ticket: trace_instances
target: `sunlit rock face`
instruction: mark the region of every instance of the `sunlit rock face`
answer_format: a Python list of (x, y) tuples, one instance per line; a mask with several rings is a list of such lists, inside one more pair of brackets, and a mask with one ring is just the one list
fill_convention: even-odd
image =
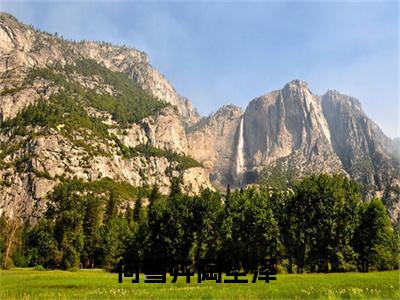
[(243, 114), (238, 109), (234, 115), (230, 106), (223, 108), (208, 118), (203, 120), (204, 125), (194, 129), (189, 135), (189, 141), (196, 149), (193, 153), (196, 158), (206, 163), (210, 155), (203, 155), (208, 152), (216, 153), (210, 165), (210, 170), (218, 170), (216, 180), (222, 183), (218, 175), (226, 174), (224, 183), (239, 186), (255, 182), (259, 173), (266, 167), (274, 163), (278, 160), (285, 160), (288, 168), (295, 167), (299, 175), (311, 172), (334, 172), (343, 171), (341, 162), (331, 147), (330, 134), (327, 122), (323, 114), (320, 99), (312, 94), (305, 82), (297, 81), (292, 81), (282, 89), (257, 98), (251, 101)]
[[(95, 109), (77, 97), (77, 103), (91, 116), (110, 126), (108, 132), (117, 137), (125, 147), (134, 147), (146, 144), (161, 150), (192, 156), (185, 129), (198, 121), (199, 116), (189, 100), (179, 95), (168, 81), (149, 62), (147, 56), (144, 52), (126, 47), (113, 46), (109, 43), (67, 41), (59, 37), (42, 32), (21, 23), (9, 14), (0, 12), (0, 123), (14, 118), (20, 113), (41, 100), (50, 101), (52, 97), (65, 89), (63, 84), (40, 78), (29, 79), (29, 75), (32, 70), (53, 69), (58, 66), (74, 66), (80, 59), (90, 59), (111, 71), (124, 73), (148, 94), (171, 105), (125, 128), (115, 121), (109, 113)], [(213, 188), (206, 168), (194, 167), (182, 170), (177, 169), (177, 163), (164, 157), (138, 155), (134, 157), (123, 157), (120, 148), (113, 139), (106, 140), (82, 130), (67, 133), (74, 137), (75, 143), (62, 132), (64, 124), (59, 124), (55, 127), (37, 126), (27, 126), (25, 134), (12, 134), (12, 127), (0, 133), (0, 155), (1, 159), (0, 176), (0, 211), (10, 216), (40, 216), (46, 206), (46, 197), (60, 182), (60, 178), (71, 178), (76, 177), (85, 181), (93, 181), (108, 177), (114, 180), (127, 182), (135, 186), (158, 185), (162, 193), (168, 194), (172, 176), (181, 178), (182, 189), (189, 194), (197, 194), (207, 188)], [(81, 89), (95, 91), (98, 95), (115, 96), (121, 92), (97, 75), (91, 76), (78, 73), (68, 75), (68, 81), (72, 81), (79, 85)], [(79, 144), (76, 139), (97, 150), (93, 152)]]
[(323, 114), (320, 99), (312, 93), (306, 83), (296, 80), (285, 85), (282, 90), (272, 92), (251, 101), (245, 112), (245, 146), (247, 158), (246, 162), (247, 170), (258, 173), (265, 167), (274, 163), (278, 160), (286, 162), (288, 168), (295, 168), (298, 175), (302, 175), (311, 172), (336, 172), (342, 169), (341, 163), (331, 146), (331, 136), (326, 119)]
[(209, 170), (212, 181), (218, 188), (225, 188), (227, 184), (235, 184), (236, 180), (236, 172), (234, 169), (236, 165), (236, 160), (238, 133), (243, 113), (240, 107), (232, 105), (228, 105), (221, 108), (215, 113), (206, 118), (201, 119), (200, 121), (188, 130), (188, 138), (190, 147), (194, 157), (201, 162), (205, 168)]
[(392, 220), (397, 220), (400, 211), (399, 178), (398, 163), (392, 158), (392, 151), (395, 157), (396, 150), (394, 142), (383, 134), (377, 125), (365, 115), (358, 100), (331, 90), (322, 96), (314, 95), (305, 81), (294, 80), (285, 85), (281, 90), (274, 91), (251, 101), (243, 114), (238, 109), (234, 115), (231, 109), (224, 108), (200, 122), (201, 126), (194, 126), (189, 135), (189, 143), (194, 150), (193, 155), (205, 164), (213, 175), (213, 181), (220, 186), (229, 185), (238, 187), (257, 182), (261, 176), (279, 176), (283, 174), (300, 178), (311, 173), (342, 173), (354, 179), (361, 184), (365, 200), (375, 196), (383, 197), (390, 209)]

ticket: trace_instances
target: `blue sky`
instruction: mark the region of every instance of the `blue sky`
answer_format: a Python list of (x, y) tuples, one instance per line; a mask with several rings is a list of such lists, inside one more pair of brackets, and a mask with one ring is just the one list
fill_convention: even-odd
[(362, 103), (367, 114), (379, 124), (386, 134), (392, 137), (400, 136), (399, 37), (399, 5), (398, 1), (360, 2), (287, 2), (258, 1), (254, 2), (135, 2), (105, 1), (99, 2), (21, 2), (0, 0), (0, 9), (13, 14), (22, 21), (49, 32), (57, 32), (66, 38), (73, 39), (103, 40), (140, 49), (148, 53), (152, 64), (170, 80), (180, 94), (189, 97), (203, 116), (215, 111), (222, 105), (232, 103), (245, 108), (248, 102), (255, 97), (280, 88), (287, 82), (293, 79), (306, 80), (315, 93), (322, 94), (328, 89), (335, 89), (358, 98)]

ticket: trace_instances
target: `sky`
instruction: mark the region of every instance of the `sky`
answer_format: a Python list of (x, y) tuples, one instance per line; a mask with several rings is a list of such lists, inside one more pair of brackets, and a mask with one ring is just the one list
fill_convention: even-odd
[(320, 95), (331, 88), (360, 99), (366, 113), (391, 137), (400, 136), (400, 89), (399, 84), (400, 16), (400, 5), (398, 1), (339, 2), (335, 1), (253, 1), (249, 2), (225, 1), (181, 1), (177, 2), (165, 1), (152, 2), (126, 1), (113, 1), (25, 2), (0, 0), (0, 10), (11, 13), (21, 21), (48, 32), (56, 32), (68, 39), (108, 41), (118, 45), (125, 45), (147, 52), (151, 62), (174, 86), (180, 94), (189, 98), (202, 115), (207, 115), (225, 104), (234, 104), (244, 108), (253, 98), (281, 88), (290, 80), (299, 79), (307, 81), (312, 91)]

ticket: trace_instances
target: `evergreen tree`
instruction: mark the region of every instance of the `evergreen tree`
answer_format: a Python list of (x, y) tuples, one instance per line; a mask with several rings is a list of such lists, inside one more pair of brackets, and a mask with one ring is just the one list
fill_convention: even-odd
[(84, 205), (83, 196), (78, 192), (83, 190), (82, 182), (76, 180), (67, 185), (62, 185), (57, 188), (51, 196), (49, 201), (50, 208), (48, 212), (49, 219), (54, 219), (55, 224), (54, 231), (54, 237), (57, 243), (61, 256), (61, 267), (64, 269), (68, 269), (79, 268), (80, 264), (80, 254), (83, 248), (84, 243), (83, 226), (83, 217)]
[(100, 262), (96, 261), (100, 250), (100, 220), (101, 205), (100, 199), (91, 195), (86, 195), (85, 200), (84, 217), (83, 224), (84, 244), (82, 254), (83, 267), (88, 268), (94, 268), (96, 263)]
[(137, 200), (136, 199), (135, 206), (133, 212), (133, 218), (137, 223), (141, 223), (144, 222), (145, 214), (144, 208), (143, 205), (143, 200), (141, 195), (140, 194)]
[(125, 218), (118, 216), (116, 216), (111, 218), (106, 222), (102, 228), (101, 234), (102, 240), (102, 253), (102, 265), (108, 270), (115, 270), (120, 260), (126, 255), (127, 247), (132, 239), (133, 235)]
[(360, 271), (367, 272), (370, 270), (381, 270), (393, 268), (393, 263), (396, 262), (396, 257), (393, 257), (392, 247), (393, 237), (393, 229), (390, 223), (390, 220), (386, 212), (386, 208), (378, 198), (374, 198), (369, 203), (365, 203), (361, 215), (361, 219), (358, 227), (355, 233), (354, 240), (355, 249), (358, 255), (358, 266)]

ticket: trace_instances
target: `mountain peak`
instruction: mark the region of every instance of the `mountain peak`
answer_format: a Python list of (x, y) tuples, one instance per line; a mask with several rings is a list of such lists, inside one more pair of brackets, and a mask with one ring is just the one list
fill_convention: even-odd
[(287, 83), (283, 88), (283, 89), (296, 88), (304, 88), (309, 89), (309, 86), (307, 82), (302, 80), (296, 79)]
[(5, 20), (11, 20), (17, 22), (19, 21), (12, 15), (8, 13), (4, 12), (0, 12), (0, 20), (4, 21)]
[(242, 114), (243, 112), (242, 108), (233, 104), (227, 104), (229, 105), (224, 105), (220, 108), (218, 110), (216, 113), (217, 114), (229, 112)]
[(334, 90), (328, 90), (322, 97), (323, 101), (328, 98), (332, 101), (345, 103), (351, 107), (352, 107), (360, 111), (362, 111), (362, 106), (361, 102), (357, 99), (351, 96), (346, 95), (338, 91), (333, 89)]

